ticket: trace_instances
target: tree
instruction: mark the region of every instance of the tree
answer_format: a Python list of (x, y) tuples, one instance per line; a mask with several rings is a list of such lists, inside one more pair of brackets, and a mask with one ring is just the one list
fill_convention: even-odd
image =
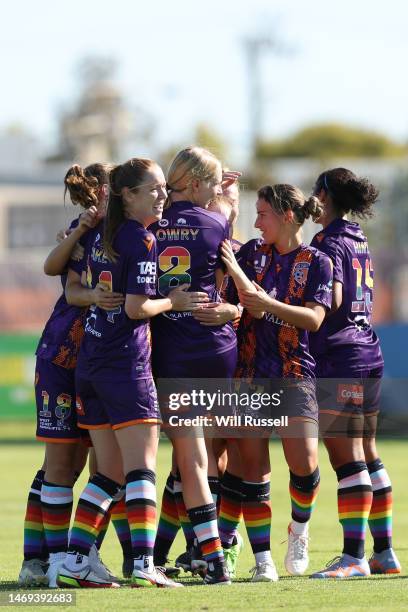
[(302, 129), (286, 139), (271, 141), (259, 141), (256, 147), (255, 158), (260, 159), (310, 157), (323, 160), (344, 157), (400, 157), (408, 154), (408, 147), (397, 143), (379, 133), (335, 123), (313, 125)]

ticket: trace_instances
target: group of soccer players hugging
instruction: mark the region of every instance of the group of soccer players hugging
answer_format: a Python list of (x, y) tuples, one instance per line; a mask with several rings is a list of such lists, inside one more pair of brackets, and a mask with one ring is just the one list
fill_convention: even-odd
[[(261, 432), (211, 439), (198, 428), (164, 428), (173, 446), (173, 461), (162, 497), (160, 518), (156, 517), (156, 459), (162, 419), (155, 384), (158, 379), (281, 379), (298, 382), (296, 401), (290, 407), (287, 427), (277, 427), (288, 469), (291, 508), (285, 565), (288, 574), (302, 575), (308, 567), (308, 530), (319, 487), (317, 423), (338, 480), (338, 513), (345, 540), (342, 554), (310, 578), (323, 579), (398, 573), (402, 570), (392, 547), (392, 492), (390, 479), (376, 449), (375, 438), (383, 362), (379, 342), (371, 326), (373, 274), (367, 240), (357, 222), (348, 221), (348, 215), (369, 218), (379, 193), (369, 181), (344, 168), (328, 169), (317, 178), (312, 196), (307, 199), (297, 187), (285, 183), (261, 187), (257, 193), (255, 226), (262, 236), (241, 245), (232, 235), (238, 213), (240, 173), (223, 169), (219, 160), (207, 150), (194, 146), (181, 150), (173, 159), (166, 179), (160, 166), (150, 159), (133, 158), (118, 166), (96, 163), (84, 168), (74, 164), (65, 175), (65, 192), (84, 212), (57, 236), (57, 245), (45, 260), (44, 273), (60, 277), (63, 289), (38, 343), (35, 382), (38, 439), (45, 442), (45, 461), (34, 477), (28, 497), (24, 529), (24, 558), (18, 584), (55, 587), (108, 588), (121, 586), (98, 555), (109, 523), (113, 522), (123, 553), (123, 575), (133, 587), (183, 587), (174, 580), (182, 569), (199, 575), (205, 585), (228, 585), (234, 578), (243, 541), (237, 527), (243, 519), (254, 555), (253, 582), (273, 582), (279, 579), (270, 551), (271, 520), (269, 438)], [(73, 486), (89, 458), (90, 476), (72, 515)], [(169, 551), (181, 526), (187, 547), (171, 567), (168, 563)], [(309, 247), (302, 242), (302, 225), (309, 217), (322, 226)], [(332, 380), (335, 387), (329, 403), (317, 399), (315, 380)], [(374, 549), (368, 561), (364, 551), (367, 525), (373, 537)]]

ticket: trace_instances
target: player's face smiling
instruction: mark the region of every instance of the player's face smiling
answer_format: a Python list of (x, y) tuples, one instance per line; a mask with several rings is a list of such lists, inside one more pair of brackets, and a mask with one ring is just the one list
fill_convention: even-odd
[(147, 226), (161, 219), (165, 202), (167, 197), (166, 184), (164, 174), (159, 166), (155, 166), (145, 174), (142, 183), (135, 191), (127, 190), (126, 197), (126, 212), (128, 217), (137, 220), (144, 225)]
[(260, 230), (264, 241), (267, 244), (274, 244), (278, 239), (282, 229), (283, 221), (280, 215), (277, 214), (272, 208), (270, 204), (263, 199), (259, 198), (256, 203), (257, 215), (255, 227)]

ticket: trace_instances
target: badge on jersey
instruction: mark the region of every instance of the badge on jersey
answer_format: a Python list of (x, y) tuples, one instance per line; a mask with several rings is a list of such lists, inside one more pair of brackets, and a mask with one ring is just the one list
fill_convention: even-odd
[(144, 243), (148, 251), (149, 252), (150, 252), (153, 246), (154, 242), (154, 238), (152, 234), (147, 234), (143, 240)]
[(254, 268), (256, 273), (258, 274), (262, 274), (263, 270), (267, 267), (268, 267), (270, 262), (271, 257), (272, 256), (264, 254), (260, 254), (262, 255), (258, 255), (256, 259), (254, 259)]
[(293, 276), (296, 283), (303, 287), (306, 285), (308, 275), (308, 271), (310, 267), (310, 262), (297, 262), (293, 269)]

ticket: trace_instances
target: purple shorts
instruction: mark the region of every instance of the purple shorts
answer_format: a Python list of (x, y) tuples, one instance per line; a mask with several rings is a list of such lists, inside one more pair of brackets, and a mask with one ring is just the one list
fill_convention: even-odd
[(78, 428), (75, 406), (75, 370), (61, 367), (37, 356), (35, 378), (35, 393), (37, 412), (37, 424), (36, 435), (37, 439), (46, 442), (75, 443), (83, 436)]
[(383, 366), (375, 368), (363, 368), (359, 370), (351, 370), (344, 366), (327, 361), (319, 363), (316, 370), (319, 405), (319, 413), (346, 416), (372, 416), (378, 414), (380, 405), (381, 382), (383, 374)]
[(140, 423), (162, 423), (158, 405), (156, 389), (152, 378), (144, 378), (125, 382), (105, 381), (89, 381), (77, 375), (76, 382), (77, 395), (76, 400), (78, 427), (91, 430), (107, 428), (118, 429)]
[(156, 379), (162, 378), (181, 379), (213, 378), (222, 379), (231, 379), (235, 372), (237, 357), (237, 348), (236, 346), (222, 353), (215, 354), (213, 357), (207, 357), (192, 359), (175, 358), (174, 356), (160, 355), (158, 350), (153, 348), (152, 361), (153, 373)]

